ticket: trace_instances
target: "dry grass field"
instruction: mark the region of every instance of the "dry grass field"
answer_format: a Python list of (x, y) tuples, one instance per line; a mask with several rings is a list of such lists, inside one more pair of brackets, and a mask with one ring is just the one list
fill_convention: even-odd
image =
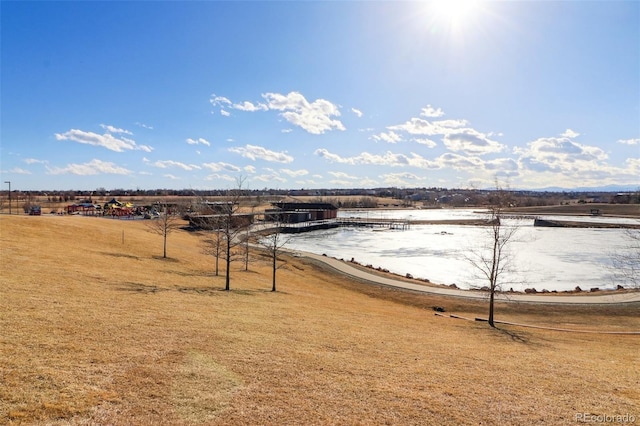
[[(443, 306), (448, 312), (469, 317), (485, 315), (485, 303), (439, 297), (380, 287), (351, 280), (301, 258), (293, 258), (278, 273), (278, 292), (271, 292), (269, 264), (254, 261), (247, 272), (239, 263), (233, 267), (230, 292), (224, 292), (224, 274), (214, 276), (214, 260), (203, 253), (198, 235), (180, 230), (168, 235), (168, 259), (162, 259), (162, 238), (145, 230), (144, 221), (49, 215), (36, 217), (2, 215), (0, 223), (0, 424), (200, 425), (261, 424), (436, 425), (575, 424), (576, 414), (631, 415), (640, 424), (640, 335), (573, 333), (507, 326), (492, 330), (485, 323), (435, 316), (432, 306)], [(593, 331), (640, 330), (640, 305), (598, 306), (564, 306), (497, 304), (496, 319)]]

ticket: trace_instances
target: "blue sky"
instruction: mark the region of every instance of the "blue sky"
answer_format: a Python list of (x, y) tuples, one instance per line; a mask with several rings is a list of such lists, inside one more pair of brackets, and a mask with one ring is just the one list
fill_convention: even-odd
[(640, 187), (640, 1), (489, 2), (456, 0), (443, 2), (28, 2), (1, 1), (1, 178), (21, 190), (121, 188), (217, 189), (234, 187), (240, 175), (250, 189), (417, 187), (492, 188), (496, 179), (513, 188), (579, 187), (612, 185)]

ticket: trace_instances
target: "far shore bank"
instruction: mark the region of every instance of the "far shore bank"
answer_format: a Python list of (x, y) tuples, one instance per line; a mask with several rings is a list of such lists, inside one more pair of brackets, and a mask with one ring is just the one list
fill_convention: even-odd
[[(521, 215), (525, 216), (548, 215), (577, 216), (596, 216), (605, 217), (636, 218), (640, 219), (640, 204), (618, 204), (596, 203), (589, 203), (585, 204), (551, 205), (541, 206), (511, 207), (503, 209), (503, 213), (510, 215)], [(343, 211), (390, 210), (432, 210), (449, 209), (456, 210), (463, 209), (467, 210), (471, 209), (481, 213), (485, 207), (473, 205), (471, 206), (429, 206), (419, 207), (415, 206), (405, 207), (386, 207), (380, 206), (376, 208), (344, 208)]]
[[(638, 219), (639, 223), (608, 223), (604, 221), (590, 221), (554, 220), (555, 226), (559, 227), (582, 228), (613, 228), (640, 229), (640, 205), (622, 204), (574, 204), (570, 205), (521, 207), (514, 207), (502, 210), (503, 215), (508, 218), (537, 220), (540, 216), (552, 216), (583, 217), (621, 219)], [(478, 213), (478, 219), (424, 220), (409, 219), (405, 222), (414, 225), (461, 225), (480, 226), (487, 225), (487, 221), (481, 216), (484, 212), (480, 206), (454, 208), (446, 207), (442, 209), (461, 210), (473, 210)], [(421, 208), (411, 207), (385, 208), (381, 207), (374, 209), (342, 209), (346, 212), (353, 211), (404, 210), (428, 210), (441, 209), (437, 207)]]

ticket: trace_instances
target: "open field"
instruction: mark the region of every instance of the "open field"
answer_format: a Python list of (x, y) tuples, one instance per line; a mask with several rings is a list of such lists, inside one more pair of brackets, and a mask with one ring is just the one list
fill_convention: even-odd
[[(438, 424), (442, 425), (575, 424), (576, 414), (633, 416), (640, 424), (640, 335), (570, 333), (503, 325), (491, 330), (485, 323), (434, 316), (433, 306), (441, 306), (449, 313), (472, 318), (485, 315), (485, 302), (422, 294), (362, 283), (336, 274), (322, 265), (291, 257), (278, 274), (278, 292), (271, 293), (270, 266), (254, 260), (246, 272), (240, 263), (233, 266), (230, 292), (224, 292), (224, 273), (214, 276), (214, 258), (203, 254), (198, 235), (180, 230), (168, 235), (168, 259), (162, 259), (162, 238), (147, 231), (143, 221), (48, 215), (38, 217), (1, 215), (0, 224), (0, 424), (220, 425), (235, 424)], [(571, 306), (500, 303), (496, 305), (496, 320), (592, 331), (640, 331), (640, 304)]]

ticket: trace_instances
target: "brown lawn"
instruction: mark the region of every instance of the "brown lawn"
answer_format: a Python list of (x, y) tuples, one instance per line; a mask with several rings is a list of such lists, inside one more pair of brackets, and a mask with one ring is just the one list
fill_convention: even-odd
[[(162, 238), (147, 231), (143, 222), (74, 216), (2, 216), (0, 223), (0, 423), (5, 424), (213, 425), (244, 424), (437, 424), (442, 425), (575, 424), (577, 414), (632, 415), (640, 423), (640, 335), (582, 334), (504, 326), (495, 331), (483, 323), (434, 316), (432, 306), (442, 306), (450, 313), (471, 317), (485, 315), (485, 303), (417, 294), (352, 281), (302, 259), (290, 259), (287, 267), (278, 272), (278, 292), (272, 294), (269, 265), (253, 261), (247, 273), (239, 263), (232, 268), (231, 292), (224, 292), (224, 274), (214, 276), (213, 258), (203, 254), (198, 236), (182, 230), (169, 235), (167, 259), (162, 259)], [(569, 328), (607, 331), (640, 330), (640, 305), (577, 307), (499, 304), (496, 319)]]

